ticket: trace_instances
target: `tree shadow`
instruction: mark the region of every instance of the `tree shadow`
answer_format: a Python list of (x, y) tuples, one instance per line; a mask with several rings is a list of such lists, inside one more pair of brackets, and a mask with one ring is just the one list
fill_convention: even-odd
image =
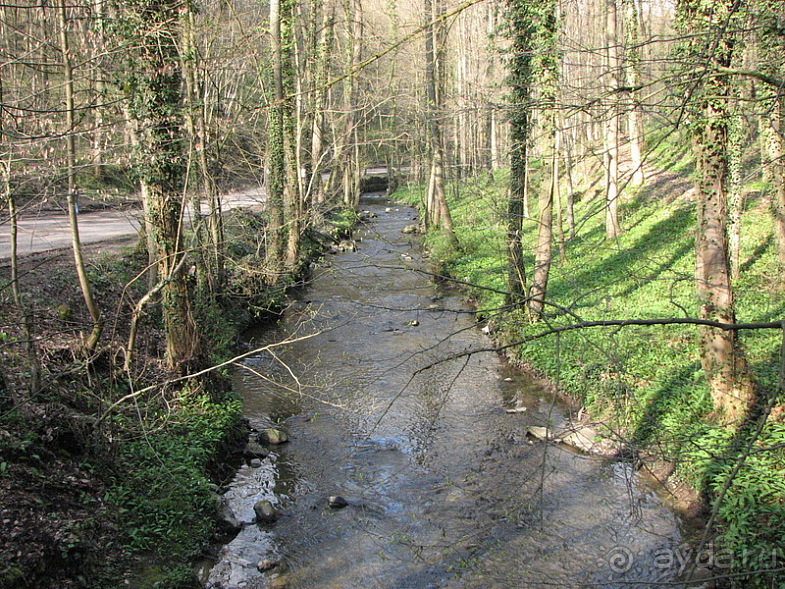
[[(680, 208), (664, 219), (654, 224), (647, 233), (630, 246), (618, 251), (603, 259), (600, 263), (586, 267), (568, 281), (554, 282), (551, 297), (556, 299), (565, 295), (567, 290), (573, 290), (575, 284), (581, 284), (584, 288), (588, 285), (597, 284), (600, 279), (606, 286), (616, 279), (628, 279), (630, 274), (629, 269), (632, 264), (651, 257), (655, 252), (673, 250), (673, 236), (686, 234), (694, 221), (693, 211), (686, 208)], [(620, 296), (627, 296), (661, 275), (692, 250), (692, 243), (686, 242), (672, 252), (666, 261), (657, 264), (646, 277), (627, 288)], [(575, 300), (572, 306), (577, 305)]]
[(683, 401), (693, 383), (692, 376), (700, 367), (700, 363), (696, 361), (681, 366), (665, 380), (647, 402), (643, 415), (631, 437), (630, 441), (634, 449), (639, 449), (648, 445), (657, 439), (663, 428), (663, 419), (673, 408), (674, 404)]
[(750, 271), (752, 267), (766, 252), (774, 244), (774, 238), (773, 234), (769, 234), (766, 240), (759, 244), (747, 259), (739, 267), (740, 272), (743, 273)]

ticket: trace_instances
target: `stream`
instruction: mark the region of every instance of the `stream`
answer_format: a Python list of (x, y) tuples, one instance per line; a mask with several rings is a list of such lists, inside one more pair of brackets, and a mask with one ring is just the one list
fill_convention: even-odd
[[(290, 443), (272, 447), (268, 458), (239, 470), (224, 497), (244, 527), (235, 539), (221, 549), (215, 565), (203, 571), (203, 584), (208, 588), (451, 589), (655, 586), (676, 581), (684, 571), (678, 556), (686, 547), (687, 525), (661, 500), (660, 491), (626, 463), (581, 453), (561, 444), (532, 439), (526, 428), (549, 425), (557, 430), (568, 420), (568, 410), (524, 375), (512, 370), (493, 352), (460, 355), (463, 351), (490, 346), (459, 293), (440, 288), (425, 272), (429, 266), (416, 237), (401, 230), (417, 221), (414, 209), (366, 194), (361, 207), (378, 217), (356, 231), (357, 250), (328, 256), (314, 271), (313, 280), (275, 328), (250, 334), (250, 347), (275, 346), (246, 360), (233, 374), (234, 386), (244, 399), (246, 415), (256, 430), (274, 426), (288, 432)], [(272, 525), (255, 525), (253, 505), (266, 498), (280, 510), (278, 520)], [(340, 510), (328, 506), (329, 496), (342, 496), (349, 504)], [(528, 410), (509, 414), (506, 409), (524, 407)]]

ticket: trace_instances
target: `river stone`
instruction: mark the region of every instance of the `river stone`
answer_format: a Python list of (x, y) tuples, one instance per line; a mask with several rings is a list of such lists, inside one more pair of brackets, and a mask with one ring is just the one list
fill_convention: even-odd
[(279, 561), (272, 559), (262, 559), (257, 564), (257, 570), (260, 572), (265, 572), (271, 570), (279, 565)]
[(334, 509), (340, 509), (348, 506), (349, 505), (348, 501), (344, 498), (340, 496), (329, 496), (328, 499), (328, 506)]
[(537, 426), (529, 426), (527, 429), (527, 434), (536, 439), (542, 441), (556, 440), (556, 439), (552, 431), (545, 427)]
[(419, 228), (418, 225), (415, 224), (411, 225), (407, 225), (400, 231), (404, 234), (415, 234), (419, 232)]
[(504, 411), (509, 414), (514, 414), (523, 413), (527, 411), (527, 407), (523, 406), (517, 406), (512, 408), (508, 408)]
[(224, 497), (216, 494), (214, 498), (219, 526), (221, 530), (227, 533), (237, 533), (242, 527), (242, 525), (236, 517), (232, 509)]
[(260, 433), (260, 440), (263, 439), (267, 443), (273, 445), (277, 445), (287, 443), (289, 440), (287, 433), (281, 430), (273, 428), (269, 428)]
[(585, 452), (590, 453), (595, 449), (597, 433), (592, 428), (588, 427), (581, 427), (571, 431), (565, 432), (560, 439), (561, 442)]
[(243, 453), (245, 457), (250, 459), (257, 458), (264, 458), (269, 455), (269, 451), (262, 446), (258, 442), (254, 441), (249, 441), (246, 445)]
[(258, 458), (252, 458), (250, 462), (250, 466), (253, 468), (260, 468), (262, 465), (262, 460)]
[(259, 500), (254, 506), (254, 511), (256, 515), (256, 519), (257, 523), (261, 523), (270, 524), (275, 522), (278, 518), (278, 514), (272, 504), (269, 500)]

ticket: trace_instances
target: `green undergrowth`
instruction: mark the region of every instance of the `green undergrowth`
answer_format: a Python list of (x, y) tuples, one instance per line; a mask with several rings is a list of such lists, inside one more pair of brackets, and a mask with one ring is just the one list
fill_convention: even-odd
[(118, 416), (109, 426), (129, 438), (122, 441), (111, 467), (110, 484), (105, 499), (113, 508), (115, 517), (122, 525), (119, 541), (127, 558), (143, 558), (142, 574), (136, 575), (135, 584), (153, 587), (162, 580), (150, 571), (167, 570), (166, 577), (172, 582), (171, 570), (179, 570), (184, 584), (192, 575), (190, 568), (171, 565), (186, 565), (208, 545), (215, 533), (213, 512), (215, 503), (212, 477), (233, 441), (243, 437), (242, 408), (239, 400), (231, 396), (216, 402), (203, 394), (189, 394), (186, 390), (169, 409), (147, 414), (143, 420), (130, 420), (125, 416)]
[[(715, 412), (700, 364), (697, 329), (686, 325), (579, 329), (539, 337), (550, 330), (583, 321), (615, 319), (649, 319), (699, 316), (694, 283), (695, 202), (686, 191), (689, 179), (680, 172), (691, 169), (690, 156), (664, 137), (654, 150), (655, 164), (678, 166), (678, 177), (652, 178), (641, 189), (626, 188), (622, 196), (622, 235), (612, 242), (605, 239), (603, 197), (596, 189), (598, 177), (587, 175), (576, 188), (575, 234), (572, 238), (564, 220), (564, 258), (555, 235), (553, 264), (548, 289), (549, 306), (542, 321), (531, 323), (521, 311), (506, 309), (503, 293), (506, 287), (506, 171), (477, 178), (449, 189), (450, 205), (460, 249), (456, 251), (440, 232), (429, 232), (425, 239), (433, 257), (443, 271), (466, 284), (479, 318), (490, 323), (500, 344), (521, 343), (508, 351), (512, 358), (533, 368), (589, 409), (595, 418), (610, 420), (628, 448), (641, 455), (654, 455), (676, 463), (677, 475), (700, 491), (710, 504), (725, 490), (719, 513), (722, 524), (721, 541), (734, 573), (785, 567), (781, 536), (785, 526), (785, 427), (780, 407), (776, 408), (761, 437), (753, 442)], [(769, 203), (760, 193), (750, 192), (743, 219), (741, 276), (735, 285), (738, 321), (774, 321), (785, 316)], [(780, 331), (776, 330), (743, 331), (741, 339), (764, 398), (778, 392)], [(739, 586), (785, 587), (782, 573), (771, 572), (735, 579)], [(524, 223), (527, 271), (531, 273), (537, 228), (535, 206)], [(397, 191), (396, 197), (418, 205), (423, 201), (423, 186), (410, 185)], [(725, 485), (741, 454), (753, 443), (753, 451), (726, 490)]]
[[(230, 393), (202, 392), (185, 390), (162, 406), (156, 399), (134, 415), (120, 414), (111, 425), (130, 437), (122, 442), (114, 462), (112, 483), (106, 498), (123, 524), (123, 546), (129, 558), (140, 558), (144, 564), (133, 575), (132, 584), (142, 589), (195, 586), (192, 561), (215, 537), (215, 486), (219, 474), (225, 476), (225, 461), (246, 435), (240, 400)], [(227, 287), (218, 299), (197, 296), (197, 319), (208, 339), (211, 363), (218, 364), (233, 356), (241, 332), (254, 323), (267, 320), (285, 306), (288, 289), (301, 283), (306, 276), (309, 263), (321, 254), (326, 244), (350, 232), (359, 218), (354, 211), (339, 207), (323, 212), (301, 242), (301, 263), (270, 287), (264, 274), (258, 270), (264, 266), (264, 219), (258, 213), (241, 209), (230, 211), (225, 220), (227, 248), (231, 255), (226, 264)]]
[[(145, 294), (147, 254), (137, 248), (97, 256), (89, 260), (88, 271), (95, 295), (107, 309), (123, 310), (110, 318), (98, 352), (88, 362), (61, 333), (88, 325), (71, 264), (35, 270), (47, 274), (41, 291), (30, 290), (36, 308), (43, 309), (39, 344), (43, 387), (25, 397), (8, 375), (30, 369), (22, 348), (10, 345), (22, 337), (5, 324), (0, 335), (4, 347), (0, 372), (0, 501), (9, 533), (0, 538), (0, 586), (12, 588), (86, 587), (98, 589), (126, 586), (136, 589), (169, 589), (199, 587), (193, 571), (194, 559), (217, 538), (215, 489), (229, 479), (248, 434), (240, 400), (230, 391), (225, 368), (197, 381), (166, 385), (173, 375), (160, 360), (164, 350), (161, 305), (151, 301), (140, 321), (132, 383), (121, 365), (129, 324), (125, 309)], [(235, 356), (241, 333), (250, 325), (270, 318), (286, 305), (287, 289), (305, 281), (309, 265), (331, 242), (349, 233), (357, 220), (356, 212), (336, 207), (322, 212), (301, 243), (301, 262), (272, 286), (264, 269), (264, 218), (257, 211), (236, 209), (225, 214), (224, 223), (227, 255), (224, 261), (225, 282), (218, 293), (199, 281), (199, 272), (190, 273), (195, 317), (204, 334), (210, 363), (217, 365)], [(194, 265), (208, 262), (193, 254)], [(14, 310), (8, 297), (0, 302)]]

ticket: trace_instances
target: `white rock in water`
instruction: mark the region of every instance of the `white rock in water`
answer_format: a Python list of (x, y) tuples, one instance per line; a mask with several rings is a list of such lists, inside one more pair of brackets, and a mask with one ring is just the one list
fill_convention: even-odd
[(256, 503), (253, 508), (256, 515), (257, 522), (270, 524), (275, 522), (278, 518), (278, 515), (272, 503), (268, 500), (261, 500)]
[(527, 407), (523, 406), (519, 407), (511, 408), (506, 409), (506, 413), (511, 414), (522, 413), (527, 411)]
[(527, 429), (527, 434), (539, 440), (543, 441), (556, 440), (556, 439), (552, 432), (547, 427), (535, 426), (529, 426)]

